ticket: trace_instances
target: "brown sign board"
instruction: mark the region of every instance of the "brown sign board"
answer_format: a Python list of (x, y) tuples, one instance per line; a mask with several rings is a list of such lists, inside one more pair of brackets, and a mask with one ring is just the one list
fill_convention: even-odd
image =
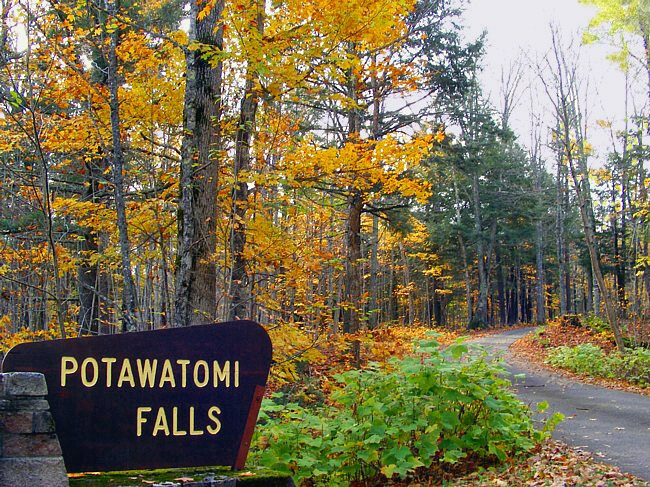
[(74, 472), (221, 465), (243, 468), (269, 371), (272, 353), (270, 338), (262, 327), (251, 321), (232, 322), (132, 333), (47, 341), (17, 345), (8, 352), (2, 364), (3, 372), (31, 371), (44, 373), (48, 387), (48, 398), (68, 472)]

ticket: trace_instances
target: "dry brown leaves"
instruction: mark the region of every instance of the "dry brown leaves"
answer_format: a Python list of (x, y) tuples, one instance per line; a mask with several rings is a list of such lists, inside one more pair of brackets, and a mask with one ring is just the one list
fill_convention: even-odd
[(548, 486), (552, 487), (571, 486), (648, 486), (649, 484), (631, 475), (623, 473), (616, 467), (594, 461), (590, 453), (572, 448), (565, 444), (554, 440), (549, 440), (539, 445), (533, 455), (525, 460), (513, 463), (503, 471), (475, 473), (453, 482), (454, 486), (502, 486), (506, 487), (525, 486)]

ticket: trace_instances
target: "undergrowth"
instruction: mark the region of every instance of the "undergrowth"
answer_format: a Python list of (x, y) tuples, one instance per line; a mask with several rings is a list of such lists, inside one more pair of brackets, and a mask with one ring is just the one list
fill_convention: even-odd
[(594, 377), (624, 379), (636, 384), (644, 386), (650, 385), (650, 350), (643, 348), (630, 349), (623, 353), (613, 351), (606, 355), (599, 346), (589, 343), (585, 343), (572, 347), (562, 346), (550, 350), (546, 362), (551, 365), (567, 369), (575, 373), (587, 375)]
[(368, 369), (346, 371), (334, 377), (338, 384), (322, 405), (304, 406), (279, 393), (264, 402), (250, 458), (252, 462), (292, 475), (300, 484), (316, 486), (371, 485), (384, 484), (389, 480), (427, 476), (466, 461), (479, 465), (495, 464), (529, 451), (542, 440), (562, 417), (554, 415), (541, 431), (535, 430), (529, 411), (507, 388), (508, 382), (497, 375), (504, 371), (501, 365), (490, 360), (483, 354), (468, 354), (468, 347), (459, 340), (442, 351), (435, 339), (421, 343), (415, 355), (390, 361), (383, 367), (376, 363), (369, 364)]

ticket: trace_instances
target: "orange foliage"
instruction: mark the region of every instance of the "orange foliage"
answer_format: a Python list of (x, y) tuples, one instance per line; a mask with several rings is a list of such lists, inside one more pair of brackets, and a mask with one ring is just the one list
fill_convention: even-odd
[[(10, 319), (6, 314), (0, 318), (0, 357), (7, 353), (13, 347), (22, 343), (32, 342), (55, 339), (59, 338), (60, 332), (56, 323), (52, 320), (47, 330), (31, 330), (26, 327), (21, 327), (16, 331), (12, 331), (12, 325)], [(66, 323), (66, 332), (68, 336), (74, 334), (76, 330), (76, 323)]]

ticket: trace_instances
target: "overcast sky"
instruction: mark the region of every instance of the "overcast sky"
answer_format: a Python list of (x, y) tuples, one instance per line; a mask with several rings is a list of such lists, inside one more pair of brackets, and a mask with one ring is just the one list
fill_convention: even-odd
[[(579, 44), (582, 34), (596, 10), (578, 3), (578, 0), (472, 0), (466, 7), (465, 15), (466, 34), (468, 38), (476, 38), (483, 30), (487, 31), (487, 46), (484, 71), (482, 75), (484, 91), (492, 96), (493, 102), (497, 104), (502, 66), (508, 67), (508, 63), (522, 57), (520, 53), (525, 52), (532, 58), (541, 55), (549, 49), (551, 44), (550, 24), (557, 26), (565, 40), (574, 37)], [(612, 48), (601, 46), (584, 46), (582, 56), (588, 69), (594, 91), (591, 97), (590, 117), (592, 125), (597, 119), (623, 119), (624, 77), (615, 65), (605, 58)], [(518, 108), (512, 124), (525, 145), (528, 141), (527, 130), (530, 124), (530, 104), (527, 97)], [(594, 128), (591, 137), (604, 139), (597, 146), (606, 147), (608, 136), (604, 133), (597, 134)]]

